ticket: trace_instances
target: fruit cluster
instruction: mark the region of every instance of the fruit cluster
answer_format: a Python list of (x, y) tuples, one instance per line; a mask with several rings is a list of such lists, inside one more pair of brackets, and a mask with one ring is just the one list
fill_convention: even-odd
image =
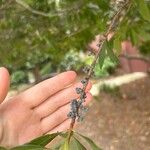
[(87, 96), (86, 95), (84, 88), (87, 83), (88, 85), (88, 81), (85, 77), (85, 79), (81, 80), (82, 85), (83, 83), (83, 88), (81, 88), (77, 87), (76, 89), (76, 93), (80, 95), (79, 98), (80, 99), (73, 99), (71, 102), (71, 110), (68, 114), (68, 117), (72, 119), (76, 119), (77, 117), (77, 121), (82, 121), (84, 117), (85, 113), (85, 111), (86, 113), (88, 109), (82, 104), (84, 103)]

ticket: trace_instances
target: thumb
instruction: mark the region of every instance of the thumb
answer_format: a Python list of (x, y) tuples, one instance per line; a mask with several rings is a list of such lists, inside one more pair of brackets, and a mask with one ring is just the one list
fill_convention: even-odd
[(0, 70), (0, 103), (2, 103), (6, 96), (9, 88), (10, 82), (10, 78), (9, 73), (7, 69), (3, 67), (1, 67)]

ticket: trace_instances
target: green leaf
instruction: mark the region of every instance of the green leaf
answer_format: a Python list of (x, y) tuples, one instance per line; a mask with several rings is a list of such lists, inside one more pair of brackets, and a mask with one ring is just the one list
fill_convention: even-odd
[(139, 38), (138, 40), (138, 35), (133, 28), (132, 30), (131, 28), (130, 33), (130, 37), (132, 44), (137, 46), (138, 44)]
[(61, 142), (56, 144), (52, 149), (55, 150), (60, 150), (61, 147), (63, 143), (61, 140)]
[(64, 138), (66, 138), (68, 136), (68, 132), (63, 133), (65, 132), (60, 132), (59, 135), (60, 136)]
[(79, 141), (79, 140), (74, 137), (71, 142), (70, 146), (70, 150), (86, 150), (86, 149)]
[(0, 150), (8, 150), (5, 148), (0, 146)]
[(114, 49), (118, 55), (120, 54), (121, 50), (121, 42), (120, 37), (116, 37), (114, 40), (114, 46), (113, 44)]
[(139, 7), (139, 11), (141, 15), (143, 18), (144, 19), (148, 21), (150, 21), (150, 12), (148, 7), (145, 1), (146, 0), (136, 0), (138, 7)]
[(106, 46), (104, 42), (103, 47), (99, 55), (99, 65), (100, 69), (102, 69), (104, 62), (104, 61), (106, 57)]
[[(59, 143), (56, 145), (55, 145), (53, 149), (56, 150), (70, 150), (70, 143), (68, 141), (68, 132), (63, 133), (65, 132), (61, 132), (60, 131), (59, 136), (63, 137), (64, 140), (60, 141), (60, 143)], [(73, 132), (73, 130), (71, 134), (75, 133)]]
[(53, 139), (59, 135), (59, 133), (55, 133), (51, 134), (45, 135), (35, 139), (28, 143), (26, 144), (29, 145), (34, 145), (45, 146), (50, 143)]
[(112, 61), (113, 62), (117, 64), (119, 63), (118, 57), (114, 54), (113, 49), (113, 39), (109, 40), (111, 41), (106, 41), (107, 49), (107, 53), (110, 58)]
[(61, 145), (60, 150), (70, 150), (70, 149), (69, 146), (70, 148), (68, 140), (66, 139), (62, 146)]
[(12, 150), (46, 150), (47, 148), (37, 145), (21, 145), (23, 146), (19, 146), (9, 149)]
[[(60, 150), (60, 149), (63, 144), (64, 140), (60, 141), (59, 143), (55, 144), (53, 148), (51, 149), (56, 150)], [(64, 132), (60, 132), (59, 135), (60, 136), (63, 138), (67, 138), (68, 134), (68, 132), (62, 133)]]
[(83, 138), (91, 147), (91, 150), (103, 150), (97, 146), (91, 139), (78, 133), (77, 134)]
[[(58, 143), (54, 145), (52, 149), (55, 150), (60, 150), (62, 145), (64, 144), (64, 139)], [(62, 132), (58, 135), (62, 137), (64, 137), (62, 138), (67, 138), (68, 132), (64, 133)], [(65, 140), (66, 140), (67, 139), (65, 139)]]
[(140, 30), (140, 31), (138, 35), (140, 39), (141, 38), (145, 43), (145, 41), (149, 41), (150, 39), (150, 34), (147, 32), (141, 29)]

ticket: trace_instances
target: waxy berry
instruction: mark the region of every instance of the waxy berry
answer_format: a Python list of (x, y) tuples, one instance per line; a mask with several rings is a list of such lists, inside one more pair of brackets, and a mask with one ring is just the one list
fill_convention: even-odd
[(77, 87), (76, 89), (76, 93), (79, 94), (81, 94), (83, 91), (83, 89)]
[(98, 47), (99, 47), (102, 45), (100, 44), (95, 45)]
[(89, 72), (90, 68), (89, 66), (85, 66), (83, 69), (83, 72), (87, 74)]
[(87, 78), (83, 79), (82, 78), (81, 82), (83, 85), (87, 84), (88, 80)]
[(69, 112), (67, 116), (70, 118), (74, 119), (75, 117), (76, 119), (76, 114), (72, 112)]
[(85, 92), (80, 95), (80, 100), (81, 98), (84, 103), (86, 97), (87, 97)]
[(74, 98), (71, 102), (71, 109), (73, 113), (77, 113), (78, 109), (78, 101), (75, 99)]
[(95, 54), (94, 50), (89, 50), (88, 52), (88, 56), (90, 56), (95, 55)]

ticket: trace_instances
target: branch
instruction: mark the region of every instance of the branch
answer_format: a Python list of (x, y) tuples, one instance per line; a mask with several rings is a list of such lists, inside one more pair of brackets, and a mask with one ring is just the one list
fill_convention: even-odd
[(79, 34), (90, 27), (87, 27), (89, 26), (82, 28), (72, 33), (65, 36), (64, 39), (67, 39), (77, 35), (78, 34)]
[[(131, 0), (127, 0), (127, 2), (117, 11), (112, 20), (109, 27), (108, 28), (107, 32), (106, 32), (105, 36), (107, 39), (107, 37), (112, 31), (115, 26), (116, 22), (118, 21), (119, 24), (119, 17), (122, 12), (126, 7), (129, 3), (130, 1)], [(127, 10), (128, 12), (128, 9)], [(124, 17), (125, 17), (125, 16), (124, 15)]]
[(4, 10), (5, 9), (9, 7), (7, 6), (11, 6), (12, 2), (14, 2), (14, 0), (11, 0), (9, 1), (5, 4), (0, 7), (0, 11)]
[(26, 3), (21, 0), (16, 0), (17, 3), (32, 13), (38, 15), (45, 17), (49, 17), (50, 18), (58, 16), (63, 16), (64, 14), (69, 12), (73, 10), (79, 10), (82, 5), (74, 7), (64, 10), (59, 11), (56, 13), (45, 13), (41, 11), (36, 10), (32, 8)]
[[(100, 39), (99, 44), (99, 49), (97, 53), (96, 53), (93, 61), (88, 72), (87, 78), (86, 76), (87, 81), (83, 86), (82, 90), (85, 92), (85, 90), (88, 84), (89, 80), (91, 77), (93, 73), (93, 71), (95, 67), (97, 61), (100, 55), (100, 53), (102, 49), (104, 44), (107, 40), (108, 36), (116, 26), (116, 22), (117, 24), (118, 25), (120, 17), (120, 16), (123, 11), (128, 5), (130, 1), (131, 0), (127, 0), (124, 5), (120, 8), (114, 16), (113, 19), (112, 19), (107, 31), (104, 33), (102, 37), (104, 38)], [(68, 133), (68, 141), (69, 143), (72, 135), (72, 131), (74, 127), (74, 125), (76, 121), (76, 116), (73, 118), (72, 119), (70, 125), (70, 127)], [(78, 110), (79, 112), (80, 105), (78, 106)]]

